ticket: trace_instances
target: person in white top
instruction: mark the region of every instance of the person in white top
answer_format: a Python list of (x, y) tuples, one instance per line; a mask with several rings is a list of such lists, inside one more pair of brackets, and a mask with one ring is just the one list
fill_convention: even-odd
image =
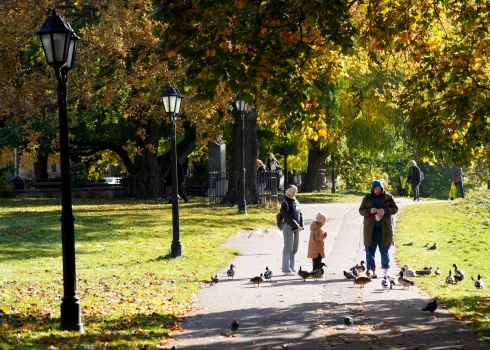
[(279, 171), (277, 181), (277, 186), (275, 186), (278, 190), (281, 186), (282, 180), (282, 167), (272, 153), (268, 153), (268, 155), (266, 161), (266, 167), (267, 171)]
[(279, 163), (272, 153), (268, 153), (268, 156), (266, 162), (266, 167), (268, 171), (274, 171), (282, 169)]

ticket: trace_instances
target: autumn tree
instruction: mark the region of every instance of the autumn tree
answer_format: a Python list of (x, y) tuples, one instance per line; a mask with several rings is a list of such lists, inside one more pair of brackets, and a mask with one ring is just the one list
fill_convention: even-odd
[(490, 15), (490, 2), (481, 0), (421, 1), (383, 1), (368, 1), (363, 5), (366, 15), (366, 20), (360, 30), (363, 43), (370, 51), (373, 58), (382, 64), (392, 64), (395, 57), (399, 63), (410, 66), (403, 83), (405, 88), (400, 96), (400, 105), (406, 116), (409, 132), (408, 136), (418, 143), (419, 152), (428, 159), (439, 157), (461, 165), (469, 165), (473, 158), (483, 156), (488, 159), (489, 136), (488, 95), (490, 78), (487, 68), (489, 63), (490, 39), (487, 26)]
[[(224, 83), (230, 103), (236, 93), (241, 92), (248, 101), (255, 103), (257, 123), (267, 122), (274, 126), (279, 124), (281, 116), (295, 115), (300, 118), (311, 114), (312, 125), (318, 121), (321, 130), (325, 114), (318, 98), (321, 94), (320, 90), (315, 84), (322, 72), (328, 70), (334, 60), (330, 56), (351, 48), (355, 29), (351, 24), (348, 12), (348, 3), (341, 2), (327, 3), (318, 2), (276, 1), (259, 2), (249, 1), (212, 1), (195, 0), (185, 2), (163, 1), (155, 16), (166, 24), (166, 29), (161, 35), (160, 50), (171, 68), (185, 68), (186, 88), (198, 100), (212, 100), (216, 98), (216, 87)], [(254, 172), (256, 153), (247, 160), (247, 172)], [(253, 129), (247, 128), (246, 133), (251, 134)]]

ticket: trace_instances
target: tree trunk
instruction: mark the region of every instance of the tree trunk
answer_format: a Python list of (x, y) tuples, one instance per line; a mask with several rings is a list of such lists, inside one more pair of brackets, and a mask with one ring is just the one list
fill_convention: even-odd
[(134, 170), (132, 174), (134, 187), (133, 190), (133, 195), (138, 198), (157, 198), (160, 187), (159, 179), (161, 178), (158, 164), (156, 151), (158, 148), (158, 144), (160, 136), (160, 124), (153, 119), (148, 127), (147, 132), (147, 137), (144, 144), (153, 146), (154, 151), (150, 150), (145, 147), (141, 155), (137, 154), (134, 160)]
[[(183, 140), (177, 144), (177, 159), (183, 166), (186, 162), (188, 155), (193, 152), (196, 146), (196, 137), (194, 129), (190, 129), (192, 132), (188, 132)], [(162, 198), (164, 194), (165, 178), (168, 173), (171, 169), (172, 164), (171, 161), (171, 152), (169, 151), (163, 155), (158, 157), (158, 164), (160, 171), (160, 185), (161, 193), (158, 195)]]
[(230, 167), (228, 187), (228, 191), (223, 200), (225, 203), (237, 204), (240, 199), (240, 184), (242, 167), (241, 163), (242, 159), (242, 150), (244, 151), (245, 165), (245, 195), (247, 204), (258, 204), (259, 198), (255, 180), (256, 176), (256, 162), (258, 154), (257, 127), (257, 117), (255, 111), (250, 112), (245, 114), (244, 121), (244, 140), (242, 143), (242, 120), (238, 112), (235, 109), (234, 113), (235, 117), (235, 121), (232, 132), (231, 159), (232, 159)]
[[(490, 190), (490, 180), (488, 180), (487, 183), (487, 189)], [(489, 168), (488, 171), (489, 169), (489, 174), (490, 174), (490, 164), (488, 168)]]
[(325, 167), (325, 161), (329, 155), (330, 152), (327, 150), (320, 150), (318, 143), (311, 141), (313, 148), (309, 150), (308, 157), (308, 164), (307, 171), (304, 177), (301, 188), (301, 192), (307, 192), (320, 191), (321, 182), (319, 170)]
[(48, 155), (42, 155), (38, 154), (36, 162), (34, 164), (34, 171), (35, 179), (38, 180), (47, 180), (48, 178), (48, 170), (47, 172), (48, 166)]

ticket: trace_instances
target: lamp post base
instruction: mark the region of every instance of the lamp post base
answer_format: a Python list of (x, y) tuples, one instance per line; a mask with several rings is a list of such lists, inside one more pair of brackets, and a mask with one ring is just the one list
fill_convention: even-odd
[(171, 247), (171, 253), (172, 257), (178, 257), (182, 256), (182, 246), (180, 241), (178, 242), (172, 242)]
[(244, 201), (240, 202), (239, 204), (238, 211), (239, 209), (239, 214), (242, 214), (247, 215), (246, 206), (246, 202)]
[(61, 318), (60, 329), (70, 331), (77, 331), (82, 334), (85, 333), (81, 319), (81, 313), (79, 299), (76, 297), (63, 297), (61, 305)]

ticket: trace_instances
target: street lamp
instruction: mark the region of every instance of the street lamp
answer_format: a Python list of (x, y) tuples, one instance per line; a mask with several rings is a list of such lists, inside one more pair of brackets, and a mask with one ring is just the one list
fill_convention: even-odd
[(283, 132), (283, 145), (282, 149), (284, 158), (284, 191), (289, 184), (288, 175), (288, 133), (291, 128), (288, 122), (284, 121), (281, 125), (280, 127)]
[(177, 156), (176, 137), (176, 120), (180, 110), (183, 97), (177, 88), (174, 87), (168, 82), (161, 95), (166, 113), (170, 115), (172, 123), (172, 133), (171, 137), (172, 155), (172, 211), (173, 233), (173, 239), (171, 247), (171, 255), (174, 257), (178, 257), (182, 255), (182, 248), (180, 239), (178, 190)]
[(75, 243), (74, 223), (75, 219), (72, 212), (72, 202), (68, 139), (68, 127), (66, 101), (66, 88), (67, 72), (73, 67), (75, 58), (78, 38), (69, 24), (53, 10), (37, 33), (40, 37), (48, 65), (53, 66), (58, 83), (58, 98), (60, 141), (61, 187), (61, 197), (62, 213), (60, 219), (61, 223), (63, 268), (63, 278), (64, 294), (61, 305), (61, 316), (60, 329), (65, 330), (84, 332), (81, 317), (79, 298), (76, 293)]
[(248, 107), (248, 103), (243, 100), (240, 93), (236, 97), (235, 101), (235, 105), (237, 110), (240, 114), (241, 120), (241, 141), (242, 145), (241, 150), (241, 166), (242, 168), (240, 185), (240, 199), (238, 205), (239, 214), (247, 214), (246, 208), (245, 189), (245, 176), (246, 172), (245, 165), (245, 145), (244, 130), (245, 114)]

